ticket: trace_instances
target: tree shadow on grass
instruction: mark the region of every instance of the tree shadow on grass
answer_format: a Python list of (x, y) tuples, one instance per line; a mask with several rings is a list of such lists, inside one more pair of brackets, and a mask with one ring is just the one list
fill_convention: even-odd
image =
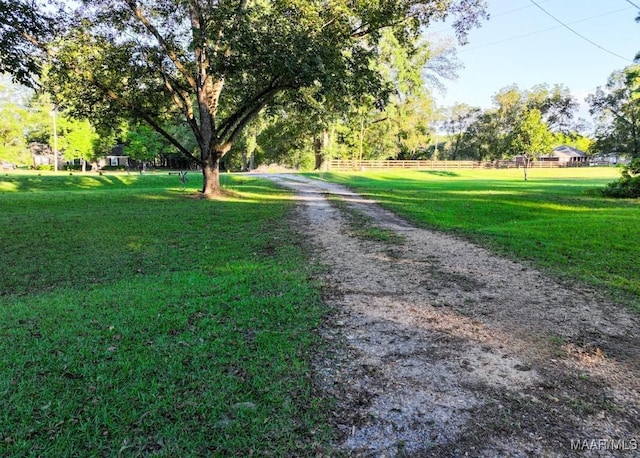
[(429, 170), (428, 171), (424, 171), (420, 172), (423, 173), (437, 176), (450, 177), (457, 177), (461, 176), (458, 173), (449, 171), (437, 170)]
[[(286, 210), (285, 199), (280, 191), (263, 187), (259, 182), (238, 186), (231, 180), (225, 180), (233, 192), (238, 191), (240, 197), (215, 201), (185, 197), (199, 195), (190, 189), (186, 194), (167, 188), (167, 177), (144, 176), (136, 181), (148, 183), (151, 187), (128, 186), (126, 182), (108, 184), (103, 177), (90, 177), (104, 184), (87, 190), (80, 185), (70, 189), (82, 192), (10, 192), (3, 195), (0, 219), (0, 268), (4, 275), (0, 288), (0, 295), (26, 295), (68, 287), (88, 288), (124, 279), (222, 265), (236, 258), (240, 249), (249, 249), (251, 254), (259, 252), (269, 233), (264, 229)], [(217, 241), (198, 243), (206, 231), (216, 234)], [(64, 190), (64, 182), (55, 186), (45, 182), (39, 189)]]

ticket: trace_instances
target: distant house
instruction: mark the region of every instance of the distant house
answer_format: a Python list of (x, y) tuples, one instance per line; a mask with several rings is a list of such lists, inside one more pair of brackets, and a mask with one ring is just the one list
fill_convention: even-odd
[(123, 166), (127, 166), (129, 162), (129, 156), (125, 155), (124, 146), (126, 146), (122, 144), (117, 144), (112, 150), (110, 154), (106, 157), (109, 165), (115, 167)]
[(50, 146), (44, 143), (32, 142), (29, 146), (33, 162), (33, 167), (37, 169), (43, 166), (54, 167), (56, 162), (56, 158), (57, 156), (58, 168), (63, 168), (65, 163), (64, 157), (63, 153), (59, 151), (57, 155), (52, 151)]
[(591, 165), (609, 165), (626, 164), (630, 163), (628, 159), (616, 153), (609, 153), (607, 154), (601, 154), (592, 158)]
[(563, 145), (553, 149), (552, 153), (549, 155), (541, 158), (541, 160), (545, 160), (558, 161), (562, 165), (581, 165), (586, 164), (588, 159), (586, 153), (573, 147), (567, 145)]
[(111, 151), (107, 156), (101, 158), (97, 161), (98, 165), (98, 169), (106, 166), (115, 167), (127, 167), (129, 164), (129, 156), (125, 155), (125, 150), (124, 152), (125, 144), (117, 144)]

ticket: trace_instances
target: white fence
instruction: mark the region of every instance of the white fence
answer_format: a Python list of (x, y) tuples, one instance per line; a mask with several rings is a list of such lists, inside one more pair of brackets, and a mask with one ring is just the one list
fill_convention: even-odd
[[(332, 160), (327, 162), (328, 171), (358, 171), (392, 169), (413, 169), (436, 170), (463, 169), (479, 169), (514, 168), (523, 167), (523, 163), (519, 161), (497, 160), (499, 161), (449, 161), (445, 160), (441, 161), (433, 160)], [(586, 163), (561, 163), (557, 161), (532, 161), (529, 165), (530, 168), (550, 168), (569, 167), (586, 166)]]

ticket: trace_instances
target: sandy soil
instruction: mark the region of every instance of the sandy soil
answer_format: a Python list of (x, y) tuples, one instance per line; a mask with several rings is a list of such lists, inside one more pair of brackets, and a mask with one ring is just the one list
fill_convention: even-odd
[[(608, 302), (593, 290), (559, 283), (532, 268), (496, 256), (468, 242), (441, 233), (415, 228), (395, 215), (337, 185), (293, 175), (273, 175), (269, 178), (296, 191), (300, 202), (295, 224), (306, 234), (317, 260), (325, 266), (325, 301), (334, 310), (321, 332), (328, 345), (315, 362), (317, 390), (337, 402), (331, 415), (340, 438), (330, 455), (389, 457), (393, 456), (430, 457), (559, 457), (640, 456), (640, 317)], [(379, 242), (359, 235), (363, 219), (353, 215), (367, 215), (369, 224), (401, 237)], [(327, 196), (340, 198), (338, 205)]]

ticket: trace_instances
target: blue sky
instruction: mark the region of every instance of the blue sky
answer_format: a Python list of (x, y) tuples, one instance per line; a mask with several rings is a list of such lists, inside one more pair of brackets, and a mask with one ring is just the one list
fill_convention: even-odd
[[(639, 10), (631, 4), (640, 5), (640, 0), (535, 0), (540, 6), (573, 29), (606, 50), (623, 57), (617, 57), (592, 44), (563, 27), (528, 0), (488, 0), (491, 18), (483, 23), (482, 27), (471, 31), (468, 44), (458, 48), (458, 58), (463, 66), (456, 81), (445, 81), (446, 94), (435, 93), (439, 106), (449, 106), (459, 102), (484, 108), (491, 106), (491, 97), (503, 87), (516, 84), (522, 89), (528, 89), (537, 84), (564, 84), (582, 102), (588, 93), (593, 92), (597, 86), (603, 86), (611, 72), (625, 67), (631, 64), (636, 53), (640, 51), (640, 23), (634, 22)], [(446, 34), (446, 26), (434, 25), (430, 31)]]

